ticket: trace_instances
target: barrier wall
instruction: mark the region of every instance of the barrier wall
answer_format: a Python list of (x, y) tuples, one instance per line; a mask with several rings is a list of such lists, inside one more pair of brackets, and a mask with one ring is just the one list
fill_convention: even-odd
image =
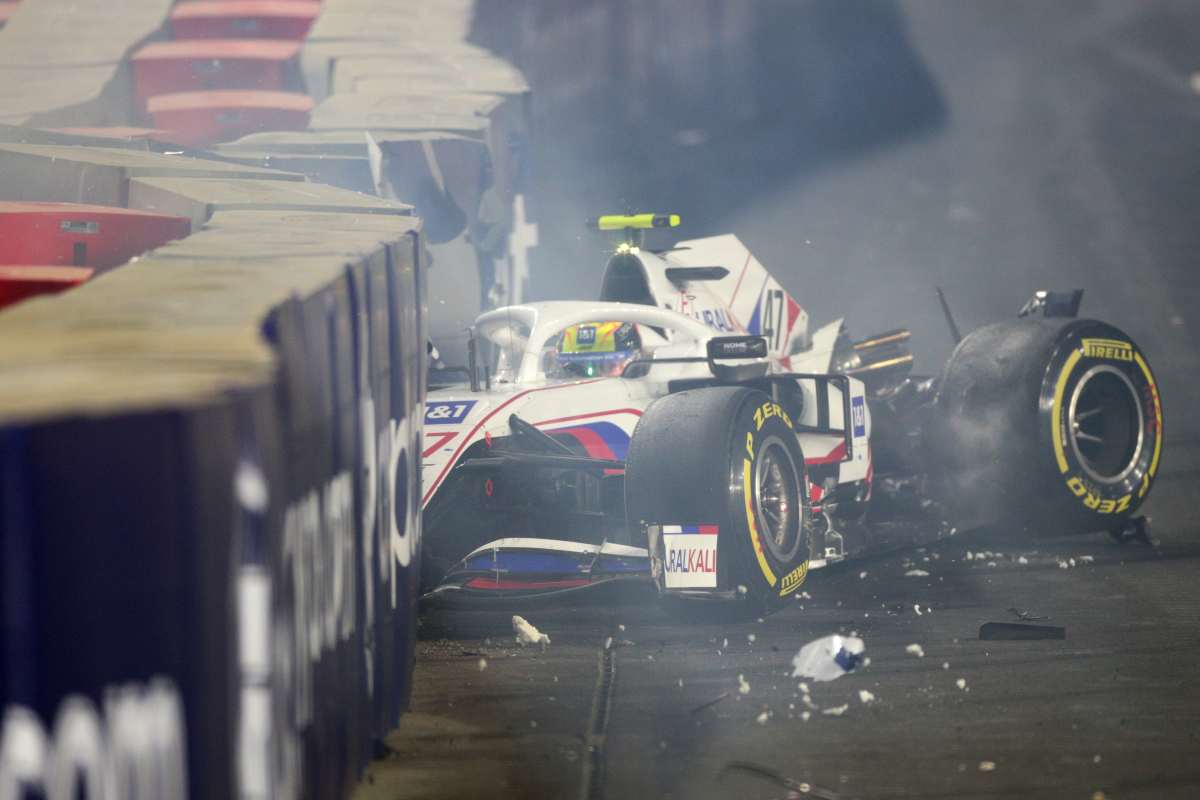
[[(200, 178), (205, 162), (190, 159), (188, 177), (112, 177), (117, 193), (191, 218), (196, 232), (61, 295), (25, 301), (0, 315), (0, 612), (1, 795), (16, 785), (74, 798), (64, 787), (78, 782), (85, 797), (338, 797), (344, 795), (405, 705), (412, 665), (419, 534), (419, 430), (424, 377), (423, 249), (419, 221), (405, 205), (257, 171), (254, 178), (228, 178), (224, 163)], [(99, 181), (130, 151), (78, 148), (69, 161)], [(0, 177), (28, 162), (28, 150), (0, 150)], [(8, 757), (29, 740), (44, 745), (24, 760)]]

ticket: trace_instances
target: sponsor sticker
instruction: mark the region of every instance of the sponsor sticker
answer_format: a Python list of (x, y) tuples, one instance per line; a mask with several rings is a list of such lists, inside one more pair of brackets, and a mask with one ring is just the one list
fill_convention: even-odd
[(596, 340), (596, 327), (589, 325), (582, 325), (577, 329), (576, 340), (579, 345), (584, 345), (591, 346), (595, 344)]
[(709, 533), (690, 532), (684, 533), (669, 532), (680, 530), (680, 526), (663, 526), (664, 557), (663, 562), (664, 586), (669, 589), (690, 588), (715, 588), (717, 584), (717, 559), (718, 537), (715, 526), (694, 526), (695, 530), (703, 529), (713, 531)]
[(862, 396), (856, 396), (851, 398), (851, 411), (853, 431), (853, 436), (857, 438), (862, 437), (866, 435), (865, 421), (866, 416), (865, 407), (865, 398)]
[(432, 402), (426, 404), (424, 423), (428, 425), (435, 424), (459, 424), (464, 421), (475, 404), (475, 400)]
[(1099, 338), (1085, 338), (1081, 340), (1085, 357), (1121, 361), (1134, 361), (1133, 350), (1131, 343), (1120, 340)]

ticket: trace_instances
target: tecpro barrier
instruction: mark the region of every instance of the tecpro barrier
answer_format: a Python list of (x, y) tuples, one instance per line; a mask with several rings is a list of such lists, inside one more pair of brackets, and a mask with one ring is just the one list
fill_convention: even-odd
[[(5, 710), (0, 755), (0, 797), (19, 786), (55, 797), (169, 796), (218, 797), (341, 797), (406, 704), (412, 663), (419, 532), (419, 442), (424, 373), (423, 257), (418, 221), (393, 204), (392, 214), (275, 211), (219, 212), (206, 229), (58, 297), (25, 302), (0, 316), (0, 550), (3, 573), (0, 696)], [(290, 250), (267, 254), (272, 237), (287, 237)]]

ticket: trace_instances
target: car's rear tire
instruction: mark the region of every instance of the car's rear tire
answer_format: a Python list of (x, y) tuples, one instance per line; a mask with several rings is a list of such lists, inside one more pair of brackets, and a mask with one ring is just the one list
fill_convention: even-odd
[(1146, 497), (1156, 475), (1161, 450), (1162, 407), (1157, 385), (1148, 363), (1130, 337), (1112, 325), (1094, 320), (1018, 319), (981, 328), (963, 339), (945, 366), (933, 414), (925, 428), (931, 475), (941, 500), (959, 523), (1016, 526), (1033, 533), (1049, 535), (1120, 529)]
[(809, 495), (805, 462), (788, 413), (763, 392), (739, 387), (711, 387), (671, 394), (654, 402), (644, 413), (632, 437), (626, 463), (625, 488), (627, 517), (635, 537), (649, 526), (717, 526), (717, 584), (709, 594), (731, 596), (751, 601), (755, 607), (769, 606), (794, 593), (806, 578), (809, 556)]

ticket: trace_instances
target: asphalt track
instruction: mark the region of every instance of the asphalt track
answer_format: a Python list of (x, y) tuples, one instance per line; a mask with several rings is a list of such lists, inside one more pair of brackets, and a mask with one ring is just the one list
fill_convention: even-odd
[[(837, 797), (1200, 797), (1200, 691), (1195, 680), (1200, 654), (1200, 532), (1194, 507), (1200, 430), (1189, 412), (1199, 392), (1197, 229), (1193, 221), (1200, 193), (1200, 101), (1188, 72), (1200, 66), (1200, 11), (1185, 3), (946, 3), (903, 3), (909, 36), (943, 93), (949, 113), (936, 129), (785, 180), (743, 169), (711, 172), (713, 207), (698, 209), (699, 225), (737, 231), (808, 307), (816, 324), (841, 315), (862, 334), (906, 324), (912, 327), (921, 369), (934, 370), (950, 349), (931, 286), (945, 285), (964, 328), (1011, 314), (1034, 288), (1087, 287), (1084, 312), (1119, 322), (1149, 354), (1163, 387), (1168, 429), (1162, 472), (1147, 508), (1158, 546), (1116, 545), (1103, 536), (1059, 538), (1048, 528), (1040, 541), (961, 534), (927, 547), (813, 574), (804, 588), (812, 596), (760, 622), (679, 622), (639, 595), (595, 606), (520, 611), (553, 640), (546, 650), (515, 647), (507, 611), (434, 611), (423, 618), (412, 712), (388, 743), (393, 752), (372, 767), (358, 797), (586, 797), (761, 798), (786, 796), (787, 788), (730, 763), (748, 763)], [(871, 665), (829, 684), (810, 684), (810, 709), (789, 674), (792, 653), (816, 636), (842, 631), (863, 636)], [(980, 642), (981, 623), (1014, 619), (1008, 608), (1028, 610), (1067, 630), (1065, 641)], [(656, 159), (656, 180), (684, 174), (690, 157), (747, 165), (745, 138), (736, 147), (718, 141)], [(764, 151), (782, 140), (764, 130), (750, 143)]]

